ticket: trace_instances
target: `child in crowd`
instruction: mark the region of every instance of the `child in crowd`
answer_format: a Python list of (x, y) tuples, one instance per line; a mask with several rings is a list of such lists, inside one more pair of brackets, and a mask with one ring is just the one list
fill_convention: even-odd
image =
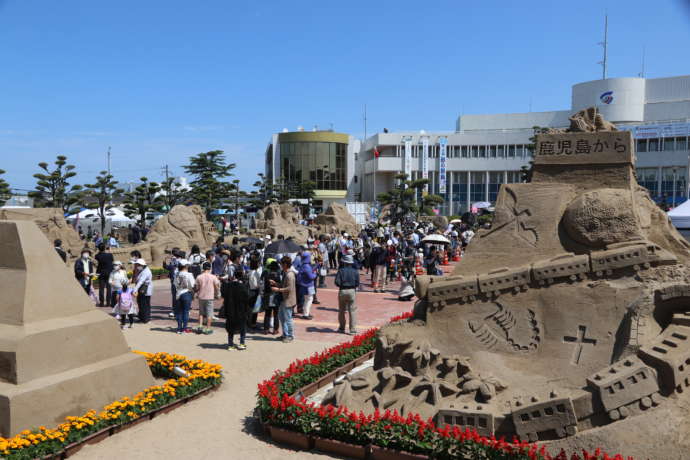
[(122, 283), (121, 291), (117, 295), (117, 302), (114, 308), (116, 314), (120, 316), (121, 328), (125, 330), (126, 321), (129, 320), (129, 328), (133, 327), (134, 318), (138, 313), (138, 307), (134, 299), (134, 291), (129, 285), (127, 280), (125, 279)]

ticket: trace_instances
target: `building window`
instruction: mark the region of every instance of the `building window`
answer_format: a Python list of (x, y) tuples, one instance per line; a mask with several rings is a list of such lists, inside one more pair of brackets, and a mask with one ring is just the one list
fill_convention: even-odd
[(515, 158), (515, 154), (516, 150), (515, 145), (509, 145), (508, 148), (508, 153), (507, 157), (510, 158)]
[(638, 139), (637, 142), (637, 152), (647, 152), (647, 140), (645, 139)]
[(677, 137), (676, 140), (676, 150), (683, 151), (688, 149), (687, 137)]
[(331, 142), (290, 142), (288, 143), (280, 143), (281, 161), (282, 165), (281, 174), (286, 181), (294, 185), (309, 181), (316, 182), (316, 189), (323, 190), (346, 190), (346, 171), (347, 144)]
[(486, 148), (488, 148), (488, 154), (489, 158), (496, 158), (496, 146), (494, 145), (490, 145)]
[(461, 170), (461, 172), (452, 172), (452, 192), (451, 199), (453, 202), (453, 210), (454, 214), (460, 214), (467, 211), (467, 201), (468, 197), (467, 190), (467, 172)]
[(659, 139), (657, 138), (650, 138), (652, 139), (648, 139), (648, 151), (650, 152), (654, 152), (659, 151)]
[(652, 197), (658, 196), (658, 187), (657, 168), (638, 168), (636, 171), (637, 180), (639, 184), (647, 189)]
[(498, 158), (504, 158), (505, 156), (505, 146), (503, 145), (498, 145), (497, 148), (497, 154)]
[(662, 198), (667, 203), (672, 206), (676, 205), (680, 202), (685, 201), (687, 187), (686, 182), (686, 167), (666, 167), (662, 169), (662, 175), (661, 192)]
[(495, 203), (499, 192), (500, 186), (503, 183), (504, 175), (503, 171), (493, 171), (489, 173), (489, 201)]
[(675, 150), (675, 145), (674, 138), (664, 138), (663, 141), (663, 150), (666, 151), (671, 151)]
[(470, 183), (470, 200), (472, 203), (480, 201), (485, 201), (485, 195), (486, 173), (483, 171), (477, 171), (471, 172)]
[(478, 146), (478, 154), (479, 158), (485, 158), (486, 156), (486, 147), (482, 145), (483, 146)]
[(468, 151), (469, 147), (467, 146), (462, 146), (461, 148), (461, 152), (462, 158), (468, 158), (469, 156)]
[(518, 183), (522, 182), (522, 172), (520, 171), (508, 171), (507, 174), (507, 183)]
[(471, 157), (473, 158), (477, 158), (478, 156), (478, 148), (475, 144), (474, 146), (470, 146), (471, 152)]

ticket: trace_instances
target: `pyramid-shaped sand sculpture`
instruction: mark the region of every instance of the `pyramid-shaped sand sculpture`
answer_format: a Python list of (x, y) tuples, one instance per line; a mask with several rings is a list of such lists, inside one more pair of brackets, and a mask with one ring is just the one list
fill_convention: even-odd
[(75, 280), (71, 270), (66, 267), (35, 223), (31, 221), (0, 221), (0, 358), (0, 436), (11, 436), (24, 429), (56, 425), (69, 415), (78, 416), (92, 409), (98, 410), (105, 405), (124, 396), (133, 395), (154, 383), (152, 375), (143, 357), (131, 352), (116, 321), (106, 314), (95, 309), (91, 301)]
[(378, 335), (374, 367), (347, 377), (329, 393), (323, 402), (369, 411), (390, 409), (434, 418), (438, 426), (453, 425), (476, 430), (482, 435), (550, 442), (553, 449), (601, 448), (641, 458), (684, 458), (690, 447), (690, 387), (690, 277), (688, 245), (634, 178), (635, 155), (631, 132), (617, 130), (592, 109), (573, 115), (571, 129), (537, 135), (532, 182), (505, 185), (501, 188), (491, 229), (479, 231), (451, 277), (419, 277), (414, 320), (384, 327)]

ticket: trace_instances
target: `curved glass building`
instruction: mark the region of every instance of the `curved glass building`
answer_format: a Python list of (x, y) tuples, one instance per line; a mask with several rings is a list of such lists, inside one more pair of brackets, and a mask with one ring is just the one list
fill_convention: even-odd
[(274, 134), (266, 152), (266, 177), (273, 182), (281, 180), (296, 186), (307, 181), (315, 183), (315, 189), (313, 202), (314, 212), (318, 214), (334, 201), (343, 203), (356, 200), (353, 194), (358, 179), (353, 172), (360, 141), (346, 134), (329, 131), (307, 131), (300, 130), (293, 132), (285, 132)]

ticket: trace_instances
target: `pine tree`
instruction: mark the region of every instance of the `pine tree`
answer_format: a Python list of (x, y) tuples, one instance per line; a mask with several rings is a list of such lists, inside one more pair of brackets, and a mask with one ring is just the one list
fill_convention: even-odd
[(378, 195), (378, 200), (384, 205), (391, 205), (390, 215), (392, 224), (401, 223), (413, 213), (418, 219), (420, 214), (432, 215), (434, 207), (443, 202), (443, 197), (433, 194), (427, 194), (422, 196), (421, 205), (418, 203), (417, 196), (425, 187), (429, 183), (428, 179), (407, 180), (407, 174), (399, 174), (394, 177), (397, 181), (396, 186), (388, 192), (384, 193)]
[(50, 207), (61, 208), (65, 214), (69, 212), (70, 208), (82, 200), (82, 186), (76, 185), (69, 187), (69, 180), (77, 174), (74, 170), (75, 166), (67, 163), (67, 157), (63, 155), (58, 155), (54, 163), (56, 167), (51, 171), (47, 162), (40, 162), (38, 165), (44, 172), (34, 174), (33, 177), (37, 179), (37, 184), (34, 191), (29, 192), (29, 196), (33, 198), (35, 207)]
[[(0, 177), (0, 206), (4, 206), (5, 202), (9, 200), (11, 196), (11, 192), (9, 184), (4, 179)], [(7, 172), (1, 169), (0, 169), (0, 176)]]
[(187, 191), (182, 188), (180, 182), (176, 179), (172, 177), (169, 177), (160, 184), (161, 195), (161, 199), (163, 206), (162, 210), (167, 211), (171, 210), (175, 206), (184, 202), (187, 198)]
[(221, 181), (233, 175), (231, 171), (236, 167), (234, 163), (228, 164), (225, 157), (225, 153), (221, 149), (204, 153), (200, 153), (190, 158), (190, 163), (183, 167), (186, 172), (195, 177), (191, 184), (190, 197), (198, 204), (205, 208), (206, 214), (210, 219), (210, 213), (221, 206), (224, 200), (230, 196), (232, 184)]
[(101, 171), (93, 184), (85, 184), (84, 187), (89, 200), (86, 204), (89, 208), (97, 210), (100, 219), (101, 235), (105, 234), (106, 218), (106, 211), (113, 207), (112, 202), (114, 197), (124, 192), (117, 187), (118, 181), (113, 180), (113, 176), (106, 171)]
[(127, 216), (131, 218), (137, 218), (142, 227), (146, 227), (146, 216), (148, 212), (162, 211), (164, 206), (163, 198), (160, 194), (161, 188), (159, 184), (155, 182), (151, 182), (145, 177), (141, 177), (140, 182), (132, 192), (128, 192), (124, 194), (124, 211)]

